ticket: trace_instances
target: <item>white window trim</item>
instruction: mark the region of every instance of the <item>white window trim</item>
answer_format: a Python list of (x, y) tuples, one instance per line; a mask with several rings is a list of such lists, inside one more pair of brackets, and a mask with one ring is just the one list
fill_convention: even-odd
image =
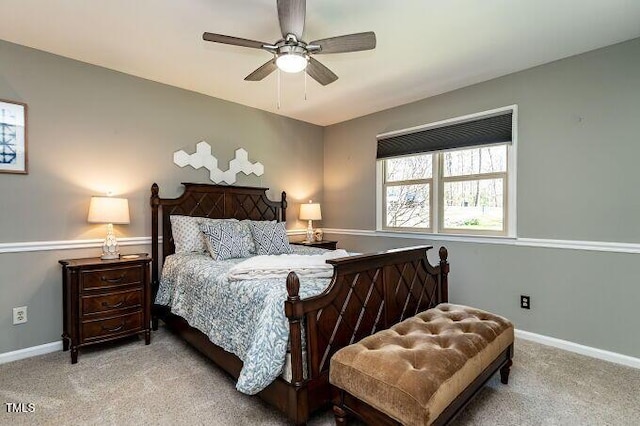
[(507, 236), (513, 238), (517, 238), (517, 179), (518, 175), (517, 170), (517, 160), (518, 156), (517, 152), (518, 142), (518, 105), (512, 105), (509, 107), (512, 111), (512, 144), (510, 150), (510, 154), (508, 157), (508, 168), (509, 172), (508, 183), (508, 209), (509, 219), (507, 225)]
[[(507, 186), (508, 190), (505, 198), (507, 215), (506, 235), (491, 235), (491, 238), (506, 238), (510, 239), (517, 238), (517, 156), (518, 134), (517, 124), (518, 112), (518, 106), (516, 104), (485, 111), (400, 130), (378, 134), (376, 139), (401, 135), (464, 122), (472, 121), (502, 114), (506, 112), (512, 112), (512, 138), (507, 159)], [(405, 228), (397, 231), (383, 226), (384, 208), (384, 171), (383, 160), (376, 160), (376, 232), (431, 235), (458, 235), (485, 236), (482, 231), (468, 233), (464, 230), (453, 232), (449, 230), (445, 232), (440, 228), (441, 212), (442, 206), (438, 202), (438, 208), (430, 210), (431, 226), (437, 232), (410, 231)], [(440, 179), (436, 179), (436, 172), (440, 174), (438, 161), (433, 161), (434, 167), (433, 178), (431, 188), (432, 194), (439, 194)]]

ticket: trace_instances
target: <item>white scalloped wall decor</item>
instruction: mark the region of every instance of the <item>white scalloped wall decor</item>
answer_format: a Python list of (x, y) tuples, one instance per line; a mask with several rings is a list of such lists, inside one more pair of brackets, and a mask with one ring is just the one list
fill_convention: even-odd
[(232, 184), (236, 182), (236, 175), (242, 171), (245, 175), (254, 174), (257, 176), (262, 176), (264, 172), (264, 166), (259, 162), (251, 163), (248, 159), (248, 152), (242, 148), (235, 150), (235, 158), (230, 161), (228, 171), (223, 171), (218, 168), (218, 159), (211, 154), (211, 147), (207, 142), (201, 141), (196, 146), (196, 151), (192, 154), (188, 154), (183, 150), (174, 152), (174, 163), (180, 167), (184, 167), (189, 165), (196, 169), (204, 167), (210, 171), (210, 180), (215, 183), (219, 183), (223, 181), (228, 184)]

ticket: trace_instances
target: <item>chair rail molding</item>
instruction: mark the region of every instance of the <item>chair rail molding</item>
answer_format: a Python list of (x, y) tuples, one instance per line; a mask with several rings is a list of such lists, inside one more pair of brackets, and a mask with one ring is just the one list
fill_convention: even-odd
[[(0, 253), (12, 253), (31, 252), (60, 250), (68, 250), (90, 248), (101, 248), (105, 239), (85, 239), (83, 240), (66, 240), (23, 242), (18, 242), (0, 243)], [(142, 237), (124, 237), (118, 238), (118, 242), (119, 246), (130, 246), (151, 245), (151, 236), (144, 236)], [(294, 229), (286, 231), (288, 236), (306, 235), (306, 229)], [(162, 243), (162, 236), (158, 239)]]
[[(90, 248), (100, 248), (104, 242), (104, 239), (86, 239), (82, 240), (68, 240), (46, 241), (18, 242), (0, 243), (0, 253), (10, 253), (63, 250)], [(122, 237), (117, 239), (120, 246), (146, 245), (151, 243), (151, 237)]]
[(447, 234), (426, 234), (402, 232), (353, 229), (323, 228), (324, 234), (336, 234), (373, 237), (398, 238), (437, 241), (444, 241), (483, 244), (492, 244), (525, 247), (534, 247), (558, 249), (583, 250), (604, 252), (627, 253), (636, 254), (640, 253), (640, 243), (609, 242), (593, 241), (569, 240), (526, 238), (471, 236)]

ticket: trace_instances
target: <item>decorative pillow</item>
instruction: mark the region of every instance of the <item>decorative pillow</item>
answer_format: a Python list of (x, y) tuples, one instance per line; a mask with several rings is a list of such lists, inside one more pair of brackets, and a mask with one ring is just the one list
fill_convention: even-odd
[(175, 253), (185, 253), (192, 252), (203, 253), (207, 252), (207, 248), (204, 236), (200, 228), (200, 223), (215, 223), (225, 221), (239, 222), (235, 219), (212, 219), (203, 217), (176, 215), (170, 215), (170, 218), (175, 249)]
[(205, 238), (206, 245), (211, 257), (215, 260), (224, 260), (234, 258), (248, 257), (250, 254), (243, 238), (242, 231), (242, 225), (237, 221), (221, 221), (214, 222), (201, 222), (200, 229)]
[(243, 225), (242, 232), (243, 238), (247, 246), (250, 253), (255, 255), (257, 252), (256, 247), (251, 229), (251, 223), (255, 223), (258, 227), (265, 223), (276, 223), (276, 220), (270, 221), (255, 221), (246, 219), (239, 222)]
[(170, 218), (172, 232), (175, 248), (175, 253), (180, 253), (195, 252), (202, 253), (206, 251), (206, 247), (203, 235), (199, 227), (199, 221), (203, 218), (197, 217), (175, 215), (171, 215)]
[(259, 222), (251, 221), (250, 225), (254, 241), (256, 246), (257, 255), (264, 255), (287, 254), (292, 252), (287, 236), (284, 222)]

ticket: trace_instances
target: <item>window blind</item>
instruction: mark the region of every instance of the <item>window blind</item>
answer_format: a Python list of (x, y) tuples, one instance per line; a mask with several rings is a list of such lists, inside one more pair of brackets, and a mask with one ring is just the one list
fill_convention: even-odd
[(381, 159), (405, 155), (459, 148), (500, 143), (510, 143), (512, 139), (512, 111), (504, 114), (428, 129), (387, 137), (382, 136), (378, 138), (377, 159)]

